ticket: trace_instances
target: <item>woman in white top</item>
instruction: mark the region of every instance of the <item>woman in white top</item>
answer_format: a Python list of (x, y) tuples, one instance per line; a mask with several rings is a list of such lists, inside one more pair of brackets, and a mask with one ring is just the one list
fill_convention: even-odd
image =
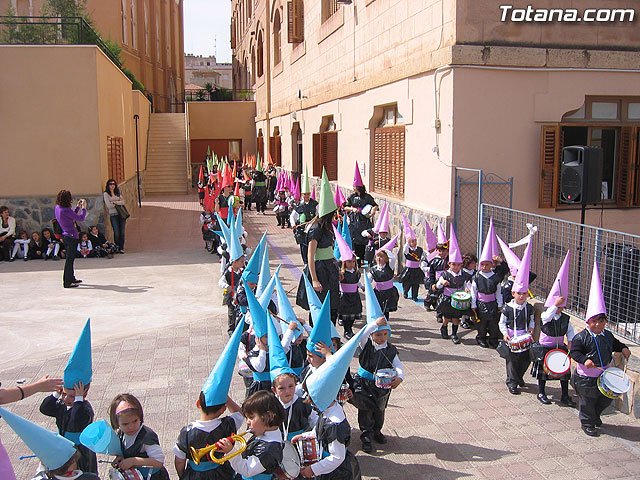
[(121, 195), (116, 181), (113, 179), (109, 179), (106, 184), (104, 193), (103, 194), (105, 205), (110, 216), (110, 220), (114, 234), (114, 242), (119, 248), (119, 253), (124, 254), (125, 232), (125, 224), (126, 220), (121, 217), (116, 210), (115, 205), (126, 205)]
[(16, 223), (15, 218), (11, 217), (8, 207), (4, 206), (0, 206), (0, 260), (10, 260), (10, 252), (16, 237)]

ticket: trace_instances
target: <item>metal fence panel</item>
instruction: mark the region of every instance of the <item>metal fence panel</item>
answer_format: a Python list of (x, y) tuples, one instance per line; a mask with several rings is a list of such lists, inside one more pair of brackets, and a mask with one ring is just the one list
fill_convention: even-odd
[[(537, 226), (538, 230), (533, 239), (531, 270), (538, 276), (530, 287), (531, 292), (540, 299), (545, 299), (550, 290), (567, 251), (571, 250), (569, 279), (570, 289), (566, 310), (576, 316), (584, 318), (588, 301), (590, 282), (594, 260), (598, 263), (608, 315), (608, 329), (636, 343), (640, 343), (640, 329), (638, 325), (640, 313), (640, 236), (633, 235), (533, 214), (489, 204), (481, 204), (481, 227), (483, 240), (489, 227), (489, 218), (493, 218), (495, 232), (507, 243), (513, 243), (529, 234), (528, 224)], [(522, 258), (525, 246), (513, 249)]]

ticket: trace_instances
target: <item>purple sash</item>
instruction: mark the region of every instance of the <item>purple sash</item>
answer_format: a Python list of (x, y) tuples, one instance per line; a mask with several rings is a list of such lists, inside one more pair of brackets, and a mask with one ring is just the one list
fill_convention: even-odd
[(383, 291), (383, 290), (387, 290), (393, 288), (393, 279), (386, 281), (376, 281), (375, 291), (376, 290)]
[(485, 303), (496, 301), (496, 294), (488, 294), (480, 292), (477, 292), (477, 299)]
[[(602, 370), (599, 368), (588, 368), (586, 367), (582, 364), (578, 363), (576, 371), (580, 375), (593, 378), (599, 377), (602, 373)], [(609, 364), (607, 367), (604, 368), (608, 368)]]
[(453, 289), (449, 287), (445, 287), (444, 290), (444, 295), (450, 297), (452, 296), (452, 294), (459, 290), (455, 289)]
[(358, 290), (358, 284), (356, 283), (340, 283), (339, 287), (341, 292), (344, 293), (356, 293)]
[(406, 262), (406, 266), (409, 268), (419, 268), (420, 266), (420, 262), (412, 260), (407, 259)]
[(552, 347), (561, 346), (564, 344), (564, 336), (556, 337), (548, 335), (541, 331), (540, 334), (539, 343), (544, 346), (548, 347)]

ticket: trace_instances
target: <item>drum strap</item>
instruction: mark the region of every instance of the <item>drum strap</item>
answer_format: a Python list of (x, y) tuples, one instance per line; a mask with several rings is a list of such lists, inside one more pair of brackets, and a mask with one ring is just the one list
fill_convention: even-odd
[(589, 333), (593, 336), (592, 337), (596, 346), (597, 351), (600, 363), (600, 367), (603, 368), (604, 368), (604, 366), (603, 362), (596, 335), (595, 335), (589, 329)]

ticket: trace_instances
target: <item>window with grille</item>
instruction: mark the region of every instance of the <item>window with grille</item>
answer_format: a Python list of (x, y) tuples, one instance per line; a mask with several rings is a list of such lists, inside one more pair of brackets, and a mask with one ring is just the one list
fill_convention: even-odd
[(257, 76), (259, 77), (263, 76), (264, 63), (263, 54), (263, 38), (262, 31), (258, 32), (257, 49)]
[(122, 30), (122, 43), (127, 46), (128, 43), (128, 20), (126, 0), (122, 0), (121, 5)]
[(123, 137), (117, 137), (107, 136), (107, 154), (109, 178), (114, 178), (118, 184), (125, 181), (124, 162)]
[(324, 22), (330, 18), (338, 9), (339, 5), (337, 0), (322, 0), (321, 9), (321, 21)]
[(313, 135), (313, 176), (320, 177), (322, 174), (322, 167), (324, 166), (326, 170), (329, 181), (336, 181), (338, 169), (338, 132), (333, 131), (318, 133)]
[(391, 127), (380, 127), (375, 129), (374, 134), (374, 145), (373, 174), (374, 172), (373, 190), (378, 193), (404, 199), (405, 171), (405, 126), (393, 126)]
[(273, 28), (273, 52), (274, 65), (278, 65), (281, 60), (281, 24), (280, 11), (277, 9), (274, 15)]

